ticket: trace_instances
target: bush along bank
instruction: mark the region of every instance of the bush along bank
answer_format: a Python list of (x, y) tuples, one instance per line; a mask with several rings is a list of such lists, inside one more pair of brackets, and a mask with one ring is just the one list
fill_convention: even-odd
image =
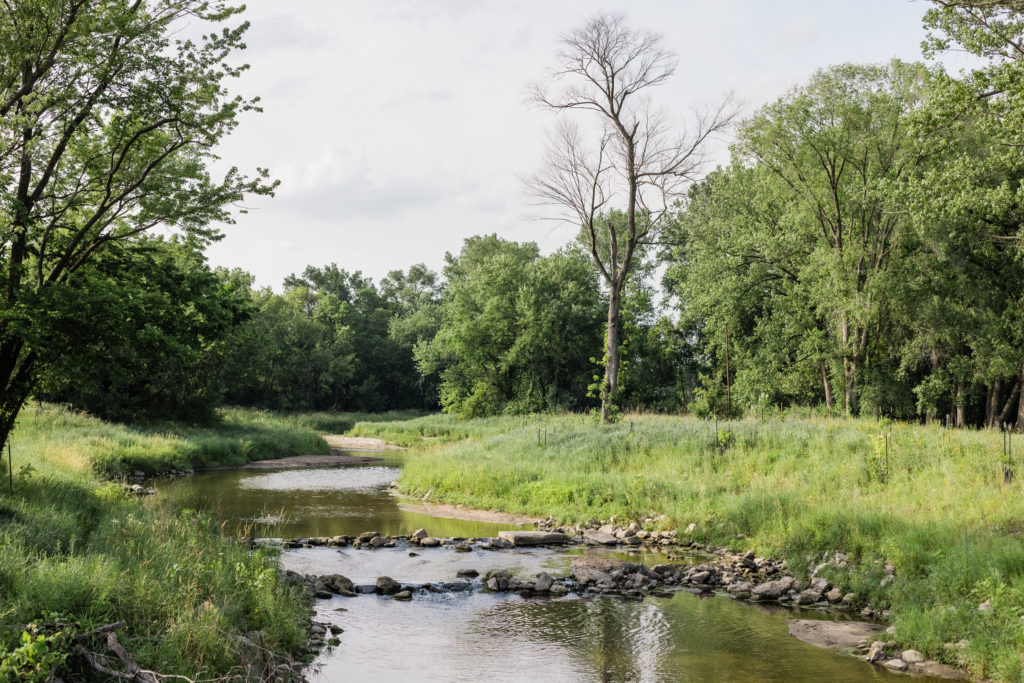
[(0, 681), (47, 681), (55, 678), (112, 678), (137, 666), (143, 670), (198, 679), (228, 677), (241, 680), (298, 679), (308, 655), (310, 601), (280, 573), (276, 549), (252, 549), (234, 539), (223, 538), (215, 521), (193, 510), (176, 510), (156, 496), (136, 496), (119, 484), (98, 480), (92, 459), (126, 435), (136, 438), (131, 429), (45, 408), (37, 420), (30, 410), (13, 434), (13, 487), (9, 489), (6, 465), (0, 475), (0, 619)]

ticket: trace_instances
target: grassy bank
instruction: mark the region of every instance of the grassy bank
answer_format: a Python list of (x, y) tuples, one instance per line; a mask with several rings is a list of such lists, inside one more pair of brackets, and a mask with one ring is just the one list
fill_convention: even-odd
[[(1002, 434), (989, 431), (956, 430), (860, 420), (796, 419), (749, 420), (719, 425), (694, 419), (659, 416), (628, 416), (618, 424), (603, 427), (582, 416), (507, 417), (458, 423), (443, 415), (402, 422), (357, 424), (352, 432), (412, 445), (400, 483), (403, 490), (420, 495), (431, 489), (436, 500), (535, 515), (552, 515), (568, 523), (611, 516), (632, 519), (663, 516), (658, 525), (681, 529), (696, 522), (695, 539), (785, 558), (796, 572), (806, 571), (837, 551), (846, 554), (848, 567), (829, 566), (821, 572), (857, 595), (862, 603), (893, 610), (897, 643), (970, 670), (974, 675), (1006, 680), (1024, 680), (1024, 532), (1023, 461), (1012, 484), (1003, 483)], [(1016, 451), (1024, 456), (1024, 438), (1017, 436)], [(886, 564), (892, 567), (894, 579), (887, 578)]]
[(319, 413), (287, 414), (251, 409), (230, 408), (219, 410), (217, 422), (211, 425), (187, 425), (173, 422), (144, 425), (128, 425), (109, 423), (59, 406), (31, 405), (24, 410), (12, 439), (15, 461), (23, 454), (32, 459), (32, 465), (47, 474), (70, 467), (91, 470), (101, 477), (116, 478), (142, 471), (146, 475), (219, 466), (236, 466), (254, 460), (292, 455), (323, 454), (331, 452), (320, 434), (345, 432), (359, 421), (378, 419), (399, 419), (413, 417), (415, 413), (372, 415), (357, 413)]
[[(118, 638), (144, 669), (205, 679), (227, 676), (256, 679), (303, 647), (309, 607), (298, 590), (279, 580), (273, 550), (250, 551), (238, 542), (222, 538), (215, 523), (195, 511), (175, 510), (155, 498), (129, 498), (119, 484), (104, 482), (103, 477), (139, 470), (149, 472), (238, 463), (254, 458), (327, 451), (319, 432), (344, 430), (354, 419), (330, 414), (289, 417), (254, 411), (228, 410), (219, 426), (200, 428), (166, 425), (137, 428), (110, 424), (52, 406), (25, 410), (13, 435), (13, 491), (8, 488), (8, 472), (3, 467), (0, 491), (0, 680), (46, 680), (54, 666), (80, 672), (84, 665), (72, 638), (108, 623), (124, 621)], [(112, 656), (101, 636), (84, 641), (87, 648)]]

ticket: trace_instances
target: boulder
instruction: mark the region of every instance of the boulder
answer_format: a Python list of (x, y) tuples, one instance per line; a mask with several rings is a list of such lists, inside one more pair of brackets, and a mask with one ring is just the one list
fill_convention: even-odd
[(747, 581), (735, 581), (730, 583), (726, 590), (731, 594), (740, 596), (749, 595), (753, 589), (753, 585)]
[(385, 537), (377, 535), (371, 538), (369, 542), (370, 547), (375, 548), (379, 548), (385, 546), (388, 542), (390, 540)]
[(425, 537), (420, 540), (419, 545), (422, 547), (437, 547), (441, 545), (441, 540), (437, 538), (431, 537)]
[(869, 662), (873, 663), (878, 661), (884, 657), (885, 643), (881, 641), (875, 641), (871, 643), (866, 659)]
[(537, 531), (500, 531), (498, 535), (499, 539), (506, 541), (517, 547), (526, 546), (551, 545), (562, 545), (570, 543), (570, 539), (565, 533)]
[(538, 574), (534, 586), (534, 590), (539, 593), (545, 593), (549, 592), (553, 584), (553, 580), (551, 576), (545, 572)]
[(376, 531), (370, 531), (359, 534), (358, 539), (361, 543), (366, 543), (375, 537), (380, 536), (380, 533)]
[(765, 599), (772, 600), (777, 599), (792, 587), (794, 580), (790, 577), (785, 577), (787, 578), (765, 582), (754, 587), (752, 591), (752, 595), (760, 599)]
[(466, 541), (456, 544), (454, 548), (455, 552), (470, 552), (472, 549), (472, 545)]
[(398, 582), (387, 576), (377, 577), (376, 584), (376, 592), (383, 595), (393, 595), (397, 593), (401, 590), (401, 586)]
[(593, 545), (617, 545), (617, 539), (611, 534), (598, 530), (588, 529), (583, 532), (583, 537), (586, 544)]
[(901, 659), (909, 664), (917, 664), (925, 661), (923, 655), (919, 652), (915, 650), (906, 650), (901, 653), (900, 658)]
[(479, 576), (478, 570), (471, 568), (464, 568), (466, 569), (461, 569), (456, 572), (456, 576), (463, 577), (473, 578)]
[(834, 603), (841, 602), (843, 598), (843, 594), (841, 590), (837, 587), (833, 588), (825, 594), (825, 598), (830, 602)]
[(396, 600), (400, 600), (407, 601), (412, 599), (412, 594), (410, 590), (402, 590), (392, 595), (392, 599)]
[(420, 528), (415, 531), (410, 535), (410, 539), (418, 541), (428, 537), (428, 534), (424, 528)]

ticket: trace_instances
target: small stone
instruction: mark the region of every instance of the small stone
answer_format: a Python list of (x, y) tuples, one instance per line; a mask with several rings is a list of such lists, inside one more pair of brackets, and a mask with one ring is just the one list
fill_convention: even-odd
[(426, 537), (421, 539), (419, 545), (422, 547), (437, 547), (441, 545), (441, 540), (437, 538), (433, 537)]
[(370, 547), (375, 548), (379, 548), (385, 546), (390, 540), (380, 535), (372, 537), (369, 542)]
[(904, 650), (899, 658), (909, 664), (916, 664), (925, 661), (925, 659), (921, 653), (915, 650)]
[(403, 590), (393, 594), (392, 599), (397, 600), (407, 601), (412, 599), (412, 594), (410, 590)]
[(883, 666), (887, 668), (899, 671), (905, 671), (909, 667), (908, 663), (900, 658), (895, 658), (890, 660), (883, 662)]
[(554, 583), (552, 577), (544, 571), (538, 575), (534, 586), (534, 590), (539, 593), (545, 593), (549, 592)]
[(854, 593), (850, 592), (843, 595), (842, 602), (844, 604), (849, 605), (855, 602), (856, 598), (856, 594)]
[(837, 587), (833, 588), (825, 594), (825, 598), (832, 603), (836, 603), (842, 601), (843, 597), (842, 591)]
[(376, 531), (370, 531), (359, 534), (358, 539), (361, 543), (367, 543), (371, 541), (375, 537), (381, 536), (380, 533)]
[(479, 571), (470, 567), (465, 569), (461, 569), (456, 572), (457, 576), (464, 577), (473, 578), (479, 576)]
[(561, 584), (556, 583), (551, 586), (549, 593), (554, 596), (560, 596), (565, 595), (570, 591), (567, 587)]
[(428, 534), (424, 528), (419, 528), (410, 535), (410, 539), (419, 541), (423, 539), (428, 537)]
[(988, 599), (983, 602), (977, 608), (979, 612), (987, 612), (991, 611), (991, 601)]
[(470, 552), (472, 549), (472, 545), (467, 542), (462, 542), (457, 544), (454, 548), (455, 552)]

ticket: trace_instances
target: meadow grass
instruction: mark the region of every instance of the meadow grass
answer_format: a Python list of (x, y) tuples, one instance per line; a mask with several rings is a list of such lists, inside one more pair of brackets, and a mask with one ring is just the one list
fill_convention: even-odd
[[(13, 490), (5, 467), (0, 469), (0, 666), (0, 680), (48, 680), (56, 666), (73, 673), (84, 668), (74, 651), (72, 636), (115, 621), (124, 621), (118, 637), (144, 669), (205, 679), (225, 676), (258, 680), (271, 660), (299, 654), (305, 639), (309, 604), (298, 589), (281, 580), (274, 550), (252, 550), (235, 540), (223, 538), (215, 522), (197, 511), (175, 509), (155, 498), (130, 498), (119, 484), (102, 481), (101, 477), (139, 469), (152, 473), (169, 469), (241, 462), (248, 458), (324, 450), (318, 433), (331, 416), (288, 417), (244, 410), (225, 410), (221, 426), (200, 428), (164, 424), (158, 429), (115, 425), (50, 406), (25, 410), (13, 434)], [(106, 653), (102, 637), (85, 644)], [(254, 631), (261, 646), (252, 644)]]
[[(615, 425), (600, 425), (585, 415), (497, 417), (465, 422), (438, 415), (403, 421), (356, 423), (353, 434), (382, 437), (411, 447), (399, 485), (405, 492), (451, 503), (556, 518), (567, 523), (609, 518), (632, 519), (658, 518), (657, 527), (683, 529), (695, 522), (695, 539), (783, 558), (796, 573), (806, 572), (837, 552), (846, 554), (848, 567), (829, 566), (821, 572), (857, 596), (859, 603), (892, 610), (896, 644), (963, 667), (978, 676), (1006, 680), (1024, 680), (1024, 457), (1024, 438), (1017, 436), (1018, 477), (1003, 483), (1003, 434), (989, 430), (960, 430), (859, 419), (751, 419), (717, 424), (686, 417), (629, 415)], [(891, 565), (896, 579), (887, 579), (886, 565)]]
[(209, 425), (191, 425), (173, 422), (127, 425), (106, 422), (82, 413), (72, 412), (61, 406), (32, 404), (24, 409), (12, 439), (15, 472), (23, 453), (30, 456), (32, 466), (47, 474), (70, 467), (90, 469), (103, 478), (118, 478), (140, 472), (146, 475), (222, 466), (236, 466), (254, 460), (294, 455), (327, 454), (330, 449), (321, 434), (346, 432), (358, 422), (376, 419), (408, 419), (419, 414), (409, 412), (379, 414), (323, 412), (294, 414), (242, 408), (219, 409), (216, 422)]

